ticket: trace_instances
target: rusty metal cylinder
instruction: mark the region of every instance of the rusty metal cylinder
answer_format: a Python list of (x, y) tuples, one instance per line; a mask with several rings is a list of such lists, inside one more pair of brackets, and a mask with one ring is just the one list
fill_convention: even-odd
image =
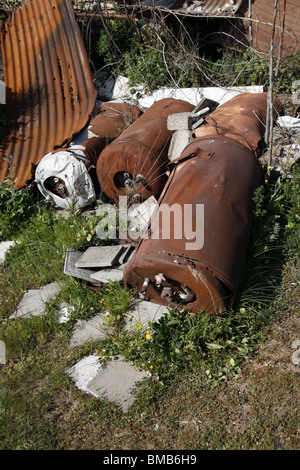
[[(157, 208), (152, 216), (147, 230), (137, 248), (135, 254), (126, 267), (124, 273), (124, 281), (127, 288), (140, 292), (141, 297), (155, 303), (162, 304), (192, 312), (204, 310), (209, 314), (220, 314), (232, 305), (236, 297), (245, 260), (252, 228), (253, 196), (255, 189), (262, 183), (262, 173), (254, 147), (258, 147), (262, 134), (258, 120), (266, 106), (266, 97), (263, 93), (259, 101), (255, 96), (251, 106), (248, 96), (244, 97), (248, 105), (247, 115), (253, 119), (246, 119), (245, 125), (246, 141), (243, 134), (235, 132), (234, 126), (219, 133), (217, 128), (218, 122), (211, 119), (212, 126), (208, 126), (207, 133), (195, 139), (188, 144), (179, 158), (171, 164), (171, 174), (158, 202)], [(241, 126), (242, 117), (236, 114), (235, 120)], [(148, 279), (147, 288), (142, 290), (144, 279)], [(236, 109), (238, 100), (234, 100), (232, 109)], [(226, 115), (230, 107), (229, 101), (225, 107)], [(219, 115), (222, 115), (220, 106)]]
[(96, 165), (99, 156), (104, 148), (116, 138), (139, 117), (144, 113), (138, 106), (127, 103), (121, 103), (107, 102), (109, 103), (104, 103), (100, 106), (98, 115), (92, 119), (89, 126), (89, 131), (93, 133), (96, 136), (89, 139), (82, 144), (85, 148), (85, 153), (91, 162)]
[(128, 203), (144, 201), (151, 196), (158, 198), (167, 180), (168, 149), (172, 132), (167, 129), (167, 119), (169, 114), (192, 111), (195, 106), (185, 101), (168, 98), (157, 101), (116, 139), (103, 150), (98, 159), (97, 166), (97, 174), (99, 182), (105, 193), (118, 204), (120, 196), (128, 196)]

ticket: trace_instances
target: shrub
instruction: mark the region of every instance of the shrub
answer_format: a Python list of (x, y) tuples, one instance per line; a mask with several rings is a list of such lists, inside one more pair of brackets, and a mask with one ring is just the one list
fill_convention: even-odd
[(15, 238), (21, 230), (24, 223), (33, 214), (34, 206), (34, 199), (33, 195), (27, 187), (16, 190), (14, 186), (16, 181), (9, 175), (0, 185), (0, 241), (7, 240), (11, 238)]

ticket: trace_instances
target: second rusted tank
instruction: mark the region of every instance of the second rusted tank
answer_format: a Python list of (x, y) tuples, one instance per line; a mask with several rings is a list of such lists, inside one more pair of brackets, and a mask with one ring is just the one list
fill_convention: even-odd
[[(219, 314), (232, 305), (236, 297), (252, 230), (253, 193), (262, 182), (262, 173), (258, 160), (263, 137), (267, 102), (266, 93), (257, 94), (242, 94), (221, 106), (207, 118), (206, 123), (195, 132), (199, 136), (188, 144), (178, 160), (172, 162), (170, 167), (171, 173), (153, 214), (147, 230), (139, 244), (135, 254), (126, 267), (124, 274), (124, 282), (127, 287), (139, 292), (140, 297), (159, 304), (163, 304), (193, 312), (204, 310), (210, 314)], [(282, 113), (282, 105), (275, 99), (274, 113)]]
[(152, 196), (158, 198), (167, 180), (168, 149), (172, 132), (167, 129), (167, 119), (170, 114), (194, 110), (194, 106), (190, 102), (168, 98), (157, 101), (116, 139), (103, 150), (99, 157), (97, 164), (97, 173), (99, 182), (105, 193), (118, 204), (120, 196), (128, 196), (128, 204), (145, 200)]

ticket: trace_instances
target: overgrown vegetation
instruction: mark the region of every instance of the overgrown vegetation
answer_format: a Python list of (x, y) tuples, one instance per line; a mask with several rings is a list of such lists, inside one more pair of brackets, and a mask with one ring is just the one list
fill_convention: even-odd
[[(297, 395), (299, 388), (287, 344), (297, 337), (300, 282), (299, 260), (300, 238), (300, 217), (299, 166), (282, 175), (266, 175), (266, 183), (256, 191), (253, 232), (238, 298), (231, 310), (221, 317), (209, 317), (203, 311), (193, 314), (169, 310), (168, 314), (144, 328), (139, 322), (130, 330), (125, 329), (128, 307), (135, 294), (127, 291), (122, 283), (111, 283), (100, 291), (93, 291), (83, 283), (62, 273), (67, 248), (81, 249), (100, 243), (96, 235), (96, 226), (100, 219), (96, 214), (88, 219), (74, 210), (65, 214), (40, 204), (29, 189), (14, 190), (12, 174), (0, 186), (0, 240), (14, 239), (17, 243), (8, 252), (4, 265), (0, 267), (0, 340), (5, 342), (7, 363), (0, 366), (0, 449), (255, 449), (296, 449), (300, 446), (297, 431)], [(162, 86), (255, 85), (268, 83), (268, 57), (214, 49), (211, 55), (196, 47), (183, 24), (135, 27), (124, 22), (106, 19), (97, 41), (97, 55), (102, 67), (112, 73), (122, 73), (128, 77), (132, 88), (141, 83), (149, 90)], [(126, 416), (115, 404), (87, 396), (76, 389), (65, 374), (65, 369), (89, 354), (97, 354), (102, 365), (119, 355), (149, 373), (149, 378), (137, 387), (135, 403)], [(55, 299), (47, 304), (47, 315), (35, 318), (9, 319), (26, 290), (39, 287), (55, 280), (61, 284), (61, 291)], [(69, 341), (76, 321), (91, 319), (96, 313), (104, 317), (105, 339), (70, 348)], [(292, 81), (297, 79), (298, 54), (294, 58), (281, 61), (281, 72), (276, 83), (278, 91), (291, 92)], [(65, 323), (58, 323), (58, 305), (63, 302), (70, 306), (70, 319)], [(275, 342), (276, 360), (263, 347), (266, 340)], [(274, 368), (280, 357), (281, 370)], [(259, 359), (257, 369), (250, 368)]]
[[(234, 86), (262, 85), (267, 87), (269, 78), (269, 53), (257, 53), (253, 50), (237, 51), (207, 44), (204, 39), (199, 36), (199, 32), (188, 31), (184, 21), (174, 15), (171, 21), (158, 15), (151, 21), (142, 23), (142, 27), (133, 23), (110, 19), (103, 19), (96, 50), (93, 54), (93, 60), (111, 75), (120, 74), (128, 77), (130, 86), (134, 87), (142, 84), (146, 90), (152, 91), (160, 87)], [(290, 93), (293, 81), (298, 72), (299, 53), (296, 49), (293, 57), (281, 58), (278, 76), (274, 89), (275, 93), (281, 92)], [(277, 64), (275, 60), (274, 73)]]
[[(78, 248), (93, 241), (95, 234), (87, 241), (86, 221), (81, 214), (70, 214), (67, 218), (58, 216), (56, 211), (41, 208), (28, 221), (18, 239), (18, 244), (10, 249), (0, 275), (1, 301), (0, 339), (7, 344), (7, 365), (1, 366), (0, 391), (1, 416), (0, 421), (1, 449), (32, 449), (85, 448), (84, 442), (77, 439), (75, 445), (67, 430), (76, 417), (72, 411), (70, 420), (56, 418), (66, 411), (65, 396), (71, 393), (81, 424), (83, 435), (90, 434), (87, 423), (90, 419), (99, 429), (120, 427), (131, 436), (131, 444), (135, 448), (143, 448), (143, 443), (133, 431), (131, 423), (138, 420), (138, 431), (143, 434), (148, 426), (146, 422), (164, 421), (158, 410), (167, 403), (177, 417), (180, 408), (176, 392), (172, 398), (175, 383), (188, 396), (196, 387), (206, 394), (238, 379), (249, 360), (255, 356), (258, 347), (282, 315), (289, 270), (293, 269), (293, 283), (300, 288), (300, 274), (295, 267), (299, 259), (300, 210), (299, 185), (299, 172), (294, 173), (267, 183), (257, 191), (254, 230), (240, 295), (232, 310), (222, 317), (209, 317), (203, 312), (193, 314), (171, 311), (145, 330), (139, 323), (129, 331), (125, 330), (126, 313), (132, 296), (120, 283), (113, 283), (101, 291), (93, 292), (75, 279), (63, 275), (63, 265), (66, 249), (70, 247)], [(99, 361), (103, 363), (118, 355), (149, 372), (149, 379), (138, 387), (136, 403), (126, 417), (111, 404), (77, 393), (62, 371), (85, 354), (99, 354)], [(57, 279), (63, 287), (57, 298), (47, 305), (48, 313), (45, 317), (9, 320), (11, 314), (26, 289), (40, 286)], [(106, 339), (72, 349), (68, 345), (73, 326), (78, 319), (88, 319), (101, 311), (105, 319)], [(226, 435), (211, 431), (211, 435), (197, 444), (184, 437), (177, 437), (189, 448), (221, 448)], [(249, 432), (235, 441), (242, 448), (264, 448), (258, 444), (253, 444), (251, 436), (265, 432), (265, 423), (261, 421), (259, 430), (250, 427)], [(70, 320), (62, 325), (57, 322), (57, 304), (64, 301), (72, 307)], [(93, 439), (85, 437), (91, 448), (114, 448), (116, 444), (109, 430), (109, 442), (102, 436), (100, 442), (92, 444)], [(269, 440), (263, 439), (265, 447), (276, 448), (275, 438), (269, 435)], [(295, 448), (295, 436), (285, 441), (285, 448)]]
[(11, 238), (16, 238), (22, 229), (24, 224), (36, 209), (35, 200), (34, 196), (27, 187), (16, 190), (15, 187), (16, 179), (13, 179), (11, 172), (0, 185), (0, 241), (8, 240)]

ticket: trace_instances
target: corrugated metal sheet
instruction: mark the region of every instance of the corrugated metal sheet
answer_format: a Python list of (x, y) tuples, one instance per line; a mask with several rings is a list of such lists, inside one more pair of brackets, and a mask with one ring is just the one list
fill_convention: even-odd
[[(274, 0), (255, 0), (252, 5), (252, 24), (253, 44), (254, 50), (267, 52), (269, 49), (272, 32), (272, 28), (274, 9)], [(283, 43), (284, 49), (283, 55), (288, 55), (294, 52), (297, 47), (299, 50), (300, 40), (300, 4), (299, 0), (286, 0), (286, 8)], [(281, 39), (282, 31), (283, 8), (284, 2), (283, 0), (279, 0), (276, 24), (276, 32), (274, 42), (274, 50), (277, 55)], [(247, 33), (249, 33), (248, 17), (249, 11), (245, 12), (245, 18), (244, 22), (247, 28)]]
[[(218, 23), (215, 36), (210, 32), (212, 41), (232, 48), (248, 48), (251, 44), (256, 52), (269, 52), (274, 12), (274, 0), (251, 0), (251, 9), (249, 12), (249, 0), (239, 1), (214, 0), (200, 1), (195, 0), (191, 5), (184, 7), (181, 11), (185, 14), (191, 14), (201, 17), (227, 16), (221, 24)], [(300, 4), (299, 0), (286, 0), (286, 6), (284, 28), (283, 27), (284, 0), (278, 0), (276, 26), (276, 31), (274, 41), (274, 53), (278, 54), (283, 32), (283, 47), (282, 56), (288, 56), (294, 52), (300, 46)], [(249, 27), (249, 22), (252, 27)]]
[(200, 1), (194, 1), (191, 5), (187, 5), (189, 6), (183, 8), (186, 12), (198, 15), (205, 16), (234, 16), (242, 4), (243, 0), (204, 0)]
[(96, 90), (93, 82), (88, 59), (79, 28), (75, 18), (70, 0), (30, 0), (14, 12), (11, 18), (4, 26), (1, 32), (1, 39), (6, 89), (6, 115), (9, 126), (1, 149), (0, 172), (0, 182), (2, 182), (8, 173), (9, 167), (7, 159), (11, 155), (14, 175), (17, 179), (16, 188), (22, 187), (31, 176), (32, 165), (36, 165), (46, 153), (63, 144), (84, 127), (95, 102)]

